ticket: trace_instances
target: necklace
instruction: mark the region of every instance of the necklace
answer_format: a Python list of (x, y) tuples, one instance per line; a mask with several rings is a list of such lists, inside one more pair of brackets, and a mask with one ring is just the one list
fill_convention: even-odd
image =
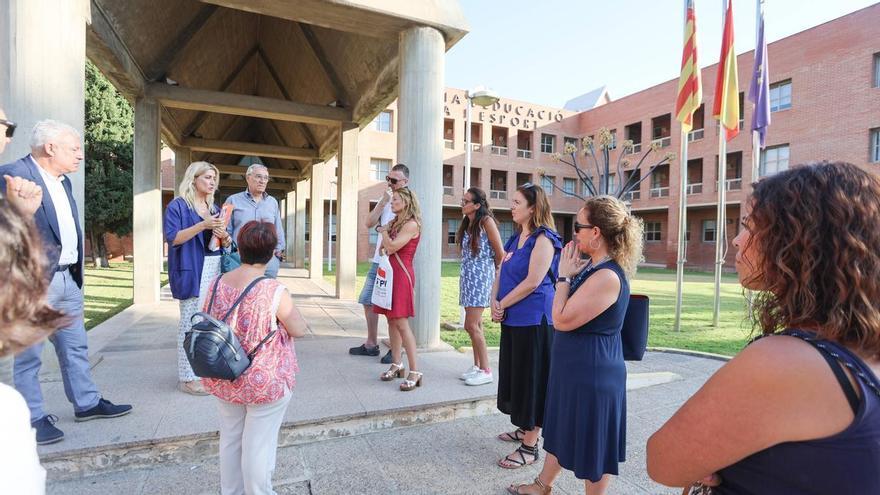
[(594, 269), (600, 265), (606, 262), (611, 260), (611, 257), (608, 255), (606, 255), (601, 258), (600, 258), (598, 262), (594, 263), (593, 264), (592, 257), (590, 260), (584, 270), (586, 271), (590, 271)]

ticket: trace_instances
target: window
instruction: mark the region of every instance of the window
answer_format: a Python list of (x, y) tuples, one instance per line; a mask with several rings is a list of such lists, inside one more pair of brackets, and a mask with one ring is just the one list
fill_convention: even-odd
[(553, 193), (555, 178), (554, 176), (548, 176), (546, 175), (542, 177), (541, 185), (545, 192), (547, 196), (551, 196)]
[(652, 118), (652, 143), (656, 143), (661, 147), (668, 147), (671, 143), (671, 114), (667, 114)]
[(566, 196), (571, 197), (575, 194), (576, 188), (576, 180), (573, 178), (563, 178), (563, 190)]
[(447, 233), (447, 244), (453, 245), (456, 244), (456, 236), (461, 220), (459, 219), (447, 219), (448, 226)]
[(555, 140), (556, 136), (549, 134), (541, 134), (541, 153), (555, 153)]
[(499, 231), (502, 242), (506, 242), (514, 233), (514, 225), (512, 221), (503, 221), (499, 223)]
[(507, 171), (491, 170), (490, 173), (490, 199), (507, 199)]
[(880, 162), (880, 128), (875, 128), (870, 131), (870, 162)]
[(784, 170), (787, 170), (789, 165), (789, 144), (768, 147), (763, 151), (760, 162), (759, 175), (761, 177), (772, 175)]
[(531, 131), (524, 131), (520, 130), (522, 131), (518, 131), (517, 138), (517, 158), (532, 158), (532, 137), (533, 135)]
[(880, 88), (880, 53), (875, 53), (873, 56), (873, 87)]
[(573, 146), (575, 151), (578, 149), (578, 140), (577, 138), (569, 137), (564, 137), (564, 148), (569, 148), (569, 145)]
[(336, 231), (337, 215), (331, 215), (328, 222), (330, 237), (332, 242), (336, 242), (337, 238), (336, 237)]
[(370, 176), (373, 181), (384, 181), (386, 176), (388, 175), (391, 167), (391, 159), (371, 158), (370, 163)]
[(704, 106), (702, 103), (692, 116), (692, 130), (689, 132), (687, 137), (689, 142), (690, 142), (704, 138), (704, 126), (705, 122), (704, 113)]
[[(310, 214), (305, 215), (305, 220), (304, 233), (305, 241), (308, 242), (310, 237)], [(371, 209), (373, 205), (371, 205)]]
[(770, 110), (773, 112), (791, 108), (791, 80), (788, 80), (770, 85)]
[[(481, 188), (480, 180), (481, 172), (480, 168), (475, 167), (471, 167), (470, 172), (470, 187), (474, 187)], [(463, 185), (464, 187), (464, 178), (465, 180), (464, 174), (462, 174)]]
[(716, 238), (716, 220), (702, 220), (702, 238), (703, 242), (714, 242)]
[(669, 180), (669, 164), (658, 166), (650, 176), (651, 186), (650, 193), (650, 197), (654, 198), (667, 197), (670, 195)]
[(610, 131), (611, 138), (610, 140), (609, 149), (612, 150), (616, 149), (617, 146), (616, 129), (614, 129)]
[(633, 153), (641, 153), (642, 133), (642, 127), (641, 122), (637, 122), (629, 125), (625, 126), (624, 131), (624, 138), (632, 141), (634, 146), (632, 152)]
[(531, 174), (527, 173), (522, 173), (518, 172), (516, 175), (516, 186), (519, 187), (523, 185), (532, 181), (532, 177)]
[(647, 242), (658, 242), (662, 240), (661, 231), (661, 222), (644, 222), (644, 240)]
[(450, 195), (450, 196), (454, 194), (454, 178), (453, 165), (443, 164), (443, 194), (446, 195)]
[[(369, 242), (372, 246), (379, 242), (379, 237), (378, 232), (373, 228), (368, 229), (369, 235)], [(370, 212), (374, 209), (377, 204), (376, 202), (372, 202), (369, 204)]]
[(392, 124), (393, 112), (389, 110), (386, 110), (381, 112), (376, 116), (371, 124), (372, 128), (377, 131), (384, 132), (392, 132)]
[(444, 119), (444, 147), (447, 149), (454, 149), (454, 141), (455, 137), (454, 132), (454, 119)]

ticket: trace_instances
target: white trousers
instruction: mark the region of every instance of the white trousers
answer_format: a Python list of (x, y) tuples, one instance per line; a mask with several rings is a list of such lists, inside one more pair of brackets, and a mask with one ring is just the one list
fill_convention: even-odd
[(271, 403), (247, 405), (231, 403), (217, 399), (220, 421), (220, 478), (222, 495), (275, 495), (272, 485), (272, 478), (275, 467), (278, 436), (285, 412), (293, 394), (288, 390), (281, 399)]

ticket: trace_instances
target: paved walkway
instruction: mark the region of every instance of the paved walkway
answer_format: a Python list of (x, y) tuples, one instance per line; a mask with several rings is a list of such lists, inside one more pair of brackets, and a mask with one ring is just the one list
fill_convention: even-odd
[[(276, 480), (279, 493), (498, 493), (505, 483), (534, 477), (534, 469), (511, 472), (495, 467), (494, 461), (513, 447), (492, 438), (507, 426), (504, 415), (493, 414), (495, 386), (465, 387), (456, 376), (471, 363), (471, 355), (449, 350), (424, 354), (420, 359), (426, 386), (409, 393), (398, 392), (395, 384), (381, 383), (376, 376), (386, 368), (376, 358), (350, 357), (346, 348), (358, 344), (364, 335), (362, 310), (356, 303), (334, 300), (327, 285), (308, 281), (301, 271), (283, 270), (282, 277), (311, 326), (310, 335), (296, 342), (301, 370), (282, 432)], [(39, 448), (50, 475), (49, 493), (156, 494), (218, 493), (216, 446), (217, 416), (213, 397), (192, 397), (176, 391), (175, 345), (178, 311), (175, 301), (164, 301), (156, 305), (133, 307), (89, 332), (95, 379), (104, 395), (114, 402), (131, 402), (135, 412), (119, 419), (75, 423), (61, 384), (51, 371), (43, 377), (47, 411), (59, 416), (58, 426), (67, 434), (64, 442)], [(663, 353), (649, 353), (643, 362), (630, 363), (628, 458), (613, 493), (662, 493), (646, 479), (643, 460), (645, 440), (722, 363), (701, 358)], [(576, 481), (569, 476), (560, 481), (559, 490), (578, 492)]]

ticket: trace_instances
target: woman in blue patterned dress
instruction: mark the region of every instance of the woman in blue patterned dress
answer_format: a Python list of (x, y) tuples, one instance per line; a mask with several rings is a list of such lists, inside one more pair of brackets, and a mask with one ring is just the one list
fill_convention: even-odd
[(456, 240), (461, 252), (460, 296), (459, 305), (465, 308), (465, 317), (464, 326), (471, 339), (474, 358), (474, 365), (460, 376), (466, 385), (483, 385), (493, 381), (482, 324), (483, 311), (488, 305), (496, 268), (501, 262), (504, 252), (497, 223), (489, 207), (485, 192), (473, 186), (462, 197), (461, 206), (464, 217), (457, 232)]

